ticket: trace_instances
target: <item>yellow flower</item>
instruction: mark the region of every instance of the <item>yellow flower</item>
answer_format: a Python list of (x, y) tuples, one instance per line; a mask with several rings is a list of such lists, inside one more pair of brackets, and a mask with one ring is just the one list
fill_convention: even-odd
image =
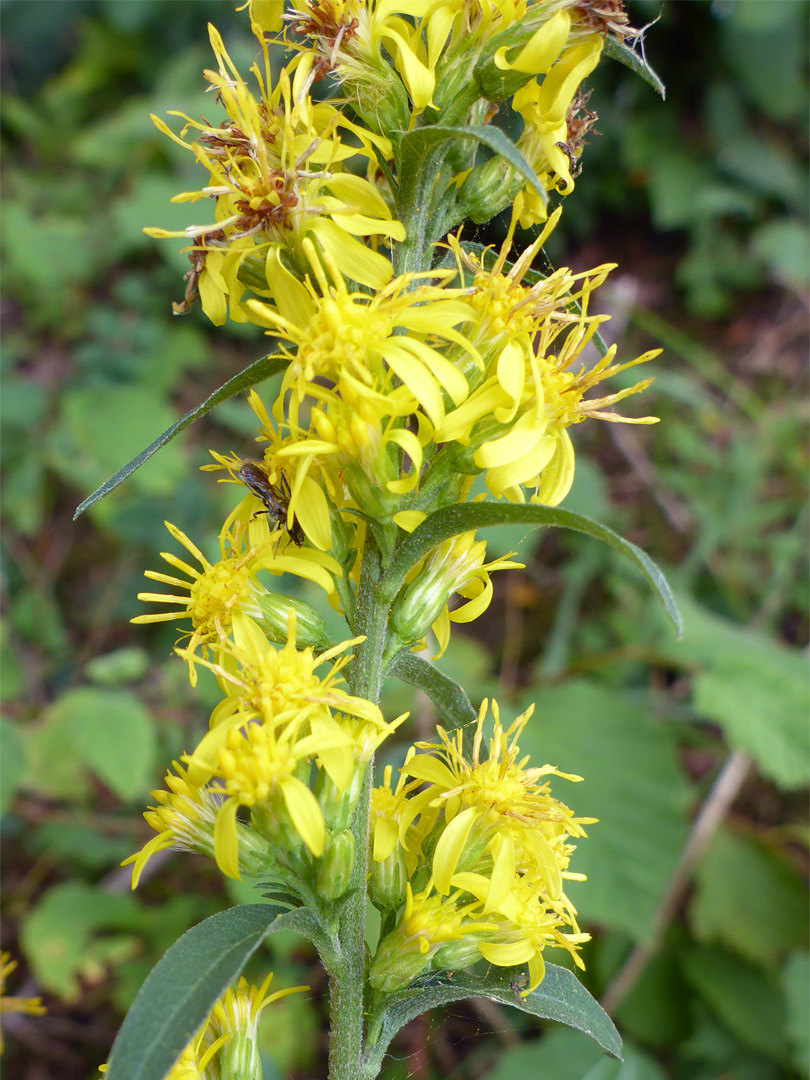
[[(374, 294), (348, 291), (340, 265), (324, 257), (332, 281), (327, 276), (309, 241), (303, 242), (319, 289), (310, 286), (296, 299), (296, 312), (289, 302), (289, 314), (254, 300), (247, 303), (258, 320), (264, 320), (270, 333), (297, 346), (284, 373), (281, 394), (294, 391), (297, 396), (289, 408), (290, 424), (297, 425), (297, 403), (307, 394), (324, 401), (351, 391), (376, 403), (381, 415), (406, 416), (419, 409), (435, 424), (444, 414), (443, 392), (457, 405), (467, 396), (467, 382), (459, 370), (439, 350), (438, 343), (452, 341), (476, 356), (467, 339), (454, 328), (473, 315), (460, 290), (417, 283), (421, 277), (445, 280), (453, 275), (446, 272), (402, 275)], [(329, 380), (336, 384), (331, 392), (315, 380)]]
[[(391, 626), (406, 643), (421, 639), (431, 626), (439, 644), (438, 656), (443, 653), (449, 641), (450, 622), (470, 622), (484, 612), (490, 604), (493, 593), (490, 574), (497, 570), (523, 568), (524, 564), (500, 557), (485, 564), (486, 540), (475, 541), (475, 531), (469, 531), (444, 541), (436, 547), (414, 571), (395, 602), (391, 614)], [(467, 603), (450, 611), (448, 602), (453, 593), (465, 597)]]
[[(577, 967), (584, 970), (584, 965), (577, 951), (579, 944), (590, 940), (590, 935), (580, 932), (576, 919), (576, 912), (564, 896), (556, 903), (550, 902), (547, 895), (527, 878), (517, 880), (509, 894), (502, 899), (497, 907), (497, 913), (490, 912), (487, 916), (500, 924), (479, 941), (478, 948), (484, 959), (498, 966), (510, 967), (527, 963), (529, 982), (521, 996), (526, 996), (542, 982), (545, 970), (543, 951), (546, 947), (561, 947), (569, 953)], [(487, 883), (482, 879), (477, 888), (472, 875), (460, 874), (459, 883), (473, 894), (482, 897)], [(571, 927), (567, 932), (560, 928)]]
[[(236, 321), (249, 321), (251, 315), (241, 300), (248, 285), (255, 295), (273, 297), (279, 281), (308, 272), (301, 245), (307, 236), (319, 252), (328, 253), (354, 281), (377, 289), (392, 277), (390, 261), (364, 243), (362, 238), (403, 240), (406, 233), (372, 183), (342, 168), (349, 157), (372, 161), (371, 139), (385, 152), (386, 144), (345, 119), (331, 105), (313, 103), (307, 92), (311, 76), (300, 67), (291, 81), (289, 70), (283, 68), (273, 89), (268, 49), (260, 33), (264, 64), (251, 67), (260, 91), (257, 101), (232, 63), (216, 30), (209, 26), (211, 44), (218, 61), (218, 70), (204, 72), (227, 112), (228, 121), (220, 128), (203, 124), (175, 111), (186, 123), (179, 137), (160, 119), (151, 117), (159, 130), (192, 152), (210, 174), (203, 189), (174, 196), (176, 202), (215, 198), (214, 221), (179, 232), (146, 228), (147, 234), (160, 238), (178, 236), (193, 239), (192, 274), (186, 302), (175, 309), (182, 313), (198, 287), (204, 310), (214, 324), (222, 325), (228, 313)], [(337, 127), (341, 126), (361, 138), (362, 149), (342, 143)], [(199, 130), (197, 141), (189, 144), (183, 137), (190, 128)], [(282, 253), (290, 260), (292, 270), (286, 265)]]
[[(574, 186), (571, 171), (574, 150), (569, 145), (573, 132), (572, 105), (582, 82), (597, 66), (601, 54), (603, 39), (598, 34), (591, 37), (566, 50), (540, 85), (535, 79), (515, 93), (512, 104), (524, 121), (524, 130), (516, 144), (547, 188), (556, 190), (559, 194), (568, 195)], [(546, 219), (546, 208), (535, 191), (527, 185), (524, 193), (525, 201), (520, 220), (521, 228), (530, 228)]]
[[(392, 993), (405, 987), (425, 971), (440, 951), (450, 945), (455, 946), (455, 967), (465, 967), (477, 957), (478, 935), (497, 930), (497, 922), (479, 919), (482, 907), (478, 900), (463, 902), (460, 891), (446, 897), (435, 893), (430, 885), (414, 895), (409, 882), (406, 886), (406, 902), (396, 928), (380, 942), (369, 969), (369, 981), (374, 989), (383, 993)], [(440, 963), (439, 967), (450, 966)]]
[(573, 847), (567, 843), (568, 838), (586, 836), (583, 826), (594, 819), (576, 818), (571, 810), (551, 795), (547, 777), (553, 774), (575, 782), (582, 779), (548, 765), (526, 768), (527, 759), (520, 759), (517, 740), (534, 708), (529, 709), (504, 732), (496, 702), (491, 702), (495, 724), (486, 759), (482, 759), (483, 726), (489, 704), (486, 700), (482, 703), (470, 760), (464, 755), (461, 731), (450, 735), (439, 727), (439, 743), (416, 743), (417, 747), (431, 752), (412, 756), (403, 768), (404, 774), (429, 784), (433, 804), (444, 808), (444, 818), (432, 861), (433, 882), (442, 895), (461, 883), (458, 871), (477, 870), (482, 856), (490, 867), (485, 911), (494, 910), (512, 889), (518, 873), (554, 900), (560, 899)]
[(337, 726), (324, 719), (312, 727), (318, 732), (301, 736), (301, 722), (294, 718), (283, 724), (250, 723), (247, 716), (242, 716), (242, 728), (225, 727), (224, 738), (218, 738), (183, 758), (189, 765), (221, 781), (221, 790), (225, 798), (218, 810), (214, 831), (214, 855), (221, 872), (233, 878), (239, 878), (240, 840), (236, 815), (241, 806), (251, 808), (253, 826), (272, 843), (276, 853), (293, 852), (303, 842), (315, 858), (323, 853), (326, 833), (322, 810), (309, 785), (299, 778), (305, 763), (316, 755), (346, 744), (348, 739)]
[[(26, 998), (10, 997), (5, 994), (7, 976), (17, 968), (17, 962), (13, 960), (8, 952), (4, 951), (0, 953), (0, 1012), (16, 1012), (34, 1016), (44, 1015), (47, 1011), (42, 1004), (40, 997)], [(2, 1035), (0, 1031), (0, 1053), (3, 1047)]]
[(200, 660), (215, 672), (227, 695), (211, 715), (210, 730), (192, 755), (185, 756), (191, 782), (201, 785), (214, 778), (226, 799), (218, 809), (214, 834), (214, 852), (218, 865), (228, 876), (238, 877), (239, 842), (236, 815), (239, 806), (251, 807), (253, 826), (271, 842), (278, 841), (282, 850), (293, 851), (302, 839), (315, 858), (322, 854), (326, 835), (322, 807), (302, 776), (308, 778), (310, 761), (323, 769), (339, 793), (345, 792), (376, 746), (404, 717), (386, 726), (378, 707), (365, 699), (347, 694), (339, 685), (341, 668), (349, 659), (341, 656), (323, 675), (314, 671), (362, 639), (350, 639), (315, 657), (312, 649), (297, 649), (294, 615), (291, 611), (287, 643), (281, 651), (272, 647), (251, 618), (238, 614), (233, 621), (234, 642), (219, 664)]
[[(321, 564), (299, 551), (295, 554), (277, 553), (277, 544), (271, 542), (265, 523), (265, 540), (251, 547), (245, 547), (246, 531), (243, 523), (237, 523), (233, 529), (226, 527), (220, 535), (220, 560), (210, 563), (187, 535), (169, 522), (164, 522), (168, 531), (201, 565), (201, 571), (172, 554), (164, 552), (160, 555), (171, 567), (187, 576), (189, 581), (157, 571), (145, 570), (146, 577), (172, 586), (188, 593), (139, 593), (137, 599), (171, 605), (175, 610), (137, 616), (130, 621), (139, 624), (190, 619), (192, 629), (187, 631), (188, 641), (182, 655), (188, 660), (191, 683), (196, 685), (195, 660), (199, 651), (204, 657), (210, 651), (217, 653), (228, 640), (234, 613), (242, 612), (262, 621), (262, 598), (271, 594), (255, 578), (260, 569), (277, 575), (287, 572), (314, 581), (330, 593), (334, 588), (333, 578)], [(333, 560), (332, 572), (341, 570)]]
[(292, 994), (308, 991), (310, 986), (291, 987), (268, 993), (274, 973), (269, 973), (260, 987), (250, 985), (242, 975), (236, 985), (228, 988), (212, 1009), (207, 1022), (211, 1033), (227, 1040), (220, 1051), (220, 1076), (237, 1077), (242, 1080), (261, 1077), (262, 1071), (258, 1027), (262, 1012), (270, 1004)]
[(484, 368), (467, 399), (448, 413), (432, 434), (436, 442), (456, 442), (469, 448), (460, 466), (467, 464), (470, 472), (484, 471), (491, 494), (519, 502), (524, 500), (522, 488), (534, 489), (531, 502), (555, 506), (567, 493), (574, 478), (574, 452), (566, 428), (590, 416), (610, 421), (648, 424), (658, 422), (656, 417), (626, 418), (612, 411), (611, 405), (649, 386), (650, 378), (603, 398), (589, 399), (584, 396), (597, 382), (657, 356), (661, 350), (652, 350), (628, 362), (614, 365), (615, 345), (591, 367), (572, 368), (606, 316), (588, 316), (589, 297), (613, 266), (605, 265), (577, 275), (562, 267), (530, 288), (522, 283), (534, 254), (560, 218), (557, 210), (539, 238), (516, 262), (507, 275), (502, 273), (514, 229), (523, 204), (521, 195), (516, 202), (510, 234), (491, 270), (451, 242), (461, 266), (473, 272), (471, 304), (477, 311), (477, 329), (467, 326), (466, 333), (485, 356)]
[[(222, 792), (211, 785), (198, 785), (189, 780), (189, 772), (176, 762), (172, 762), (173, 771), (167, 771), (164, 781), (166, 789), (153, 791), (152, 796), (158, 804), (144, 811), (144, 818), (157, 835), (145, 844), (141, 850), (122, 861), (122, 866), (133, 864), (131, 886), (133, 890), (137, 887), (145, 866), (151, 856), (164, 849), (192, 852), (214, 857), (213, 838), (216, 816), (223, 799)], [(266, 842), (247, 825), (237, 823), (239, 838), (239, 864), (241, 872), (254, 876), (266, 872), (270, 858)]]
[[(309, 39), (309, 48), (315, 55), (317, 69), (332, 72), (365, 120), (379, 131), (405, 129), (408, 125), (408, 103), (400, 101), (403, 85), (411, 100), (414, 116), (430, 105), (436, 77), (428, 64), (419, 29), (400, 16), (417, 17), (430, 6), (428, 0), (376, 0), (370, 3), (359, 0), (310, 0), (303, 11), (290, 14), (296, 30)], [(394, 59), (396, 75), (383, 54), (383, 48)]]

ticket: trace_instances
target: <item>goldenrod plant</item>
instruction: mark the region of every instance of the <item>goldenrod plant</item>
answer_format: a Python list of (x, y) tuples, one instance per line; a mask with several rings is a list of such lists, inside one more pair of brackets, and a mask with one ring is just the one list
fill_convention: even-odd
[[(294, 9), (270, 0), (247, 3), (257, 57), (246, 76), (234, 65), (216, 28), (208, 28), (216, 65), (203, 73), (224, 115), (210, 123), (174, 112), (153, 122), (204, 167), (200, 187), (175, 198), (201, 204), (198, 224), (179, 234), (150, 227), (151, 237), (184, 237), (191, 262), (179, 315), (197, 302), (214, 325), (248, 323), (272, 349), (193, 410), (85, 502), (91, 505), (200, 414), (244, 391), (258, 426), (252, 447), (214, 449), (206, 468), (234, 494), (213, 561), (177, 525), (165, 523), (175, 547), (145, 576), (165, 589), (139, 594), (150, 609), (133, 621), (178, 623), (177, 653), (195, 686), (200, 667), (212, 671), (221, 692), (204, 737), (172, 764), (144, 817), (156, 835), (132, 858), (134, 888), (153, 854), (168, 847), (206, 855), (224, 875), (258, 882), (257, 903), (224, 910), (187, 932), (149, 975), (119, 1034), (105, 1071), (107, 1080), (195, 1077), (258, 1080), (257, 1023), (265, 1004), (292, 991), (248, 987), (240, 972), (268, 933), (289, 928), (312, 940), (330, 980), (330, 1080), (368, 1080), (378, 1075), (390, 1039), (409, 1019), (435, 1006), (480, 995), (585, 1031), (616, 1057), (621, 1045), (611, 1021), (574, 977), (584, 933), (565, 885), (578, 879), (575, 848), (594, 821), (566, 805), (578, 777), (520, 755), (519, 739), (532, 710), (509, 722), (495, 700), (474, 703), (438, 666), (455, 624), (483, 617), (493, 596), (492, 575), (522, 567), (511, 557), (489, 559), (480, 528), (508, 524), (576, 529), (608, 544), (635, 563), (678, 625), (666, 581), (643, 552), (594, 520), (561, 507), (574, 479), (575, 449), (569, 429), (586, 420), (654, 424), (655, 417), (619, 414), (617, 404), (647, 387), (648, 379), (603, 390), (600, 384), (656, 354), (622, 358), (602, 344), (590, 297), (614, 267), (534, 269), (578, 174), (585, 136), (595, 121), (582, 85), (606, 51), (657, 81), (630, 46), (635, 35), (618, 0), (313, 0)], [(382, 714), (379, 693), (386, 677), (398, 677), (429, 694), (442, 721), (434, 737), (414, 742), (396, 778), (390, 765), (375, 777), (374, 754), (409, 718)], [(269, 587), (285, 573), (313, 583), (345, 621), (344, 640), (331, 639), (322, 610)], [(464, 238), (463, 222), (484, 223), (505, 210), (509, 224), (503, 244), (491, 250)], [(514, 141), (495, 122), (499, 108), (519, 118), (522, 128)], [(380, 934), (366, 936), (369, 904), (379, 912)], [(537, 226), (536, 238), (521, 251), (516, 231)], [(278, 374), (274, 399), (256, 388)], [(602, 358), (583, 361), (590, 344)]]

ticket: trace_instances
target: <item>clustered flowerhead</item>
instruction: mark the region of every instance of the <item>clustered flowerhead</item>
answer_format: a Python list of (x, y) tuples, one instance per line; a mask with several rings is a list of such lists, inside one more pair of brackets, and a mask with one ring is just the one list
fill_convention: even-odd
[[(573, 839), (586, 836), (583, 826), (595, 820), (578, 817), (551, 793), (548, 777), (582, 780), (548, 765), (528, 767), (528, 758), (520, 758), (517, 740), (532, 712), (531, 708), (504, 731), (496, 702), (492, 703), (494, 727), (486, 756), (482, 753), (484, 724), (489, 702), (481, 707), (470, 754), (465, 753), (463, 731), (450, 735), (440, 728), (438, 743), (418, 742), (402, 768), (402, 779), (395, 793), (390, 791), (390, 778), (374, 793), (379, 812), (373, 816), (376, 886), (371, 895), (384, 914), (398, 914), (395, 929), (380, 943), (371, 968), (371, 984), (384, 993), (400, 989), (428, 968), (451, 969), (468, 965), (479, 955), (499, 967), (528, 963), (530, 991), (541, 982), (544, 969), (543, 950), (548, 946), (565, 948), (579, 965), (577, 946), (589, 937), (580, 933), (574, 908), (564, 891), (564, 880), (582, 880), (582, 876), (569, 870)], [(390, 868), (403, 863), (406, 872), (395, 879)]]
[[(592, 397), (593, 387), (656, 354), (617, 361), (615, 346), (598, 358), (592, 348), (605, 316), (593, 313), (593, 295), (614, 265), (540, 273), (531, 267), (561, 215), (547, 202), (572, 190), (585, 137), (595, 120), (580, 86), (599, 61), (605, 39), (630, 33), (619, 0), (304, 0), (293, 10), (274, 0), (249, 0), (249, 13), (259, 52), (246, 80), (233, 63), (216, 29), (209, 29), (217, 67), (204, 73), (225, 115), (220, 122), (183, 116), (179, 135), (156, 117), (157, 127), (193, 154), (208, 176), (202, 186), (175, 199), (215, 204), (182, 234), (150, 229), (150, 235), (187, 237), (191, 264), (180, 315), (198, 298), (210, 321), (250, 323), (272, 339), (281, 374), (273, 401), (251, 388), (247, 399), (259, 425), (252, 448), (214, 450), (205, 468), (236, 493), (212, 562), (180, 528), (166, 526), (188, 555), (161, 554), (171, 572), (145, 572), (171, 591), (140, 593), (140, 599), (169, 607), (132, 621), (180, 623), (177, 649), (194, 684), (201, 666), (214, 675), (221, 694), (201, 741), (177, 761), (144, 817), (155, 834), (131, 860), (135, 885), (152, 853), (172, 846), (212, 857), (225, 875), (270, 878), (285, 894), (322, 910), (358, 887), (355, 809), (366, 802), (373, 752), (406, 718), (385, 719), (378, 705), (379, 685), (396, 655), (421, 650), (432, 633), (438, 657), (448, 646), (452, 624), (478, 619), (493, 600), (492, 573), (523, 567), (509, 556), (488, 559), (486, 542), (467, 526), (425, 548), (386, 595), (377, 585), (399, 550), (434, 512), (484, 499), (554, 506), (566, 497), (575, 476), (571, 427), (590, 419), (650, 424), (655, 417), (622, 418), (613, 406), (648, 386), (649, 379)], [(371, 983), (379, 994), (400, 989), (429, 969), (451, 969), (482, 958), (496, 965), (528, 964), (530, 990), (543, 978), (543, 949), (556, 945), (576, 956), (583, 936), (564, 888), (574, 844), (586, 823), (550, 793), (549, 778), (580, 779), (520, 760), (516, 741), (530, 712), (504, 730), (493, 702), (494, 731), (484, 753), (485, 701), (469, 754), (459, 732), (411, 747), (395, 787), (390, 769), (371, 794), (369, 894), (384, 915), (386, 931), (371, 965)], [(479, 155), (481, 141), (502, 103), (523, 123), (514, 155)], [(456, 228), (465, 217), (482, 222), (511, 205), (507, 236), (497, 251), (471, 243)], [(291, 581), (324, 598), (349, 627), (344, 640), (335, 642), (315, 604), (289, 594)], [(543, 231), (521, 251), (515, 232), (540, 223)], [(344, 98), (321, 99), (318, 82), (336, 81)], [(292, 50), (286, 64), (270, 63), (274, 43)], [(210, 1059), (221, 1032), (198, 1048)], [(455, 124), (476, 138), (447, 136)]]

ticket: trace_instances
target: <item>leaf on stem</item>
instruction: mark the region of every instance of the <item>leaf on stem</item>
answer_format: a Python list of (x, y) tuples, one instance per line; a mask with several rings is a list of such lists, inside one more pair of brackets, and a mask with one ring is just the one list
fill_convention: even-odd
[(277, 374), (287, 366), (288, 359), (276, 354), (272, 354), (259, 359), (222, 385), (201, 403), (189, 411), (161, 434), (140, 453), (121, 468), (77, 507), (73, 520), (116, 488), (161, 448), (197, 419), (207, 413), (217, 404)]
[(642, 550), (604, 525), (584, 515), (560, 508), (534, 505), (481, 502), (444, 507), (428, 516), (401, 544), (377, 588), (377, 596), (381, 603), (390, 604), (402, 585), (408, 572), (431, 550), (444, 540), (470, 530), (505, 524), (519, 524), (561, 527), (584, 533), (603, 542), (629, 559), (643, 575), (657, 596), (678, 634), (682, 628), (680, 616), (670, 588), (662, 571)]
[(237, 976), (268, 933), (282, 928), (305, 932), (300, 911), (292, 911), (270, 904), (253, 904), (234, 907), (209, 917), (185, 933), (164, 955), (147, 977), (125, 1019), (114, 1043), (105, 1080), (162, 1080), (200, 1026), (217, 999)]
[(604, 41), (604, 54), (620, 63), (638, 75), (646, 82), (661, 96), (662, 100), (666, 98), (666, 90), (665, 86), (660, 78), (647, 62), (643, 54), (642, 30), (637, 37), (631, 40), (641, 42), (641, 53), (637, 52), (624, 42), (608, 36)]
[(374, 1060), (381, 1060), (393, 1036), (413, 1018), (430, 1009), (472, 997), (484, 997), (544, 1019), (556, 1021), (589, 1035), (610, 1056), (621, 1060), (621, 1037), (607, 1014), (571, 971), (556, 965), (546, 964), (544, 978), (538, 987), (524, 998), (519, 991), (526, 977), (525, 968), (519, 967), (510, 969), (494, 968), (485, 976), (477, 976), (462, 971), (438, 975), (419, 987), (406, 990), (390, 997), (378, 1017), (373, 1032), (377, 1037), (370, 1054)]
[(403, 681), (424, 691), (434, 704), (444, 721), (443, 725), (446, 729), (453, 730), (475, 722), (477, 718), (477, 714), (463, 688), (428, 661), (421, 658), (406, 649), (397, 654), (388, 670), (387, 674), (396, 676)]
[(435, 147), (455, 139), (472, 140), (486, 146), (496, 154), (504, 158), (535, 190), (545, 206), (548, 199), (548, 193), (529, 163), (518, 150), (512, 140), (499, 128), (488, 125), (463, 125), (455, 126), (433, 125), (413, 130), (402, 137), (401, 145), (401, 159), (411, 167), (420, 165)]

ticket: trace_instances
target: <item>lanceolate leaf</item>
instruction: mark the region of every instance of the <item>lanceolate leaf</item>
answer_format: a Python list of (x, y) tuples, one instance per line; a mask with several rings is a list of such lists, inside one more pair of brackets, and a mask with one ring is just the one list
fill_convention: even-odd
[(624, 65), (637, 74), (645, 81), (665, 100), (666, 94), (666, 89), (661, 79), (649, 65), (643, 55), (643, 50), (640, 54), (623, 42), (609, 36), (604, 38), (604, 54)]
[(533, 505), (480, 502), (441, 508), (427, 517), (401, 544), (378, 586), (377, 594), (380, 601), (385, 604), (392, 602), (410, 569), (433, 548), (446, 539), (470, 530), (504, 524), (520, 524), (569, 528), (600, 540), (627, 557), (644, 576), (658, 597), (677, 632), (681, 633), (681, 620), (669, 586), (661, 570), (642, 550), (604, 525), (584, 515), (563, 509)]
[(547, 202), (548, 194), (531, 166), (504, 132), (499, 128), (488, 125), (462, 125), (456, 126), (433, 125), (412, 130), (401, 139), (401, 157), (404, 165), (409, 159), (418, 161), (422, 159), (435, 147), (455, 139), (472, 140), (486, 146), (504, 159), (521, 175), (540, 197), (544, 206)]
[(280, 355), (271, 354), (256, 361), (225, 383), (200, 404), (196, 406), (168, 428), (138, 455), (126, 464), (78, 506), (74, 515), (74, 519), (117, 487), (160, 449), (198, 418), (204, 415), (219, 403), (275, 375), (286, 367), (288, 360)]
[[(485, 997), (516, 1008), (540, 1018), (559, 1022), (589, 1035), (611, 1056), (621, 1059), (621, 1038), (609, 1017), (571, 971), (547, 963), (544, 977), (539, 987), (524, 998), (520, 994), (526, 978), (525, 967), (509, 969), (492, 968), (486, 976), (480, 977), (459, 971), (452, 973), (452, 977), (442, 974), (421, 987), (407, 990), (391, 997), (372, 1028), (371, 1035), (375, 1040), (371, 1054), (373, 1063), (380, 1061), (393, 1036), (414, 1017), (430, 1009), (470, 997)], [(370, 1068), (363, 1076), (375, 1076), (375, 1072)]]
[(476, 721), (477, 715), (467, 695), (461, 686), (430, 663), (405, 649), (396, 656), (389, 669), (387, 674), (395, 675), (403, 681), (424, 691), (432, 700), (440, 714), (445, 728), (454, 729)]
[(267, 933), (279, 929), (300, 929), (297, 911), (290, 912), (271, 903), (236, 906), (212, 916), (185, 933), (166, 953), (147, 977), (126, 1017), (114, 1043), (105, 1080), (162, 1080), (203, 1021), (216, 1000), (240, 973)]

